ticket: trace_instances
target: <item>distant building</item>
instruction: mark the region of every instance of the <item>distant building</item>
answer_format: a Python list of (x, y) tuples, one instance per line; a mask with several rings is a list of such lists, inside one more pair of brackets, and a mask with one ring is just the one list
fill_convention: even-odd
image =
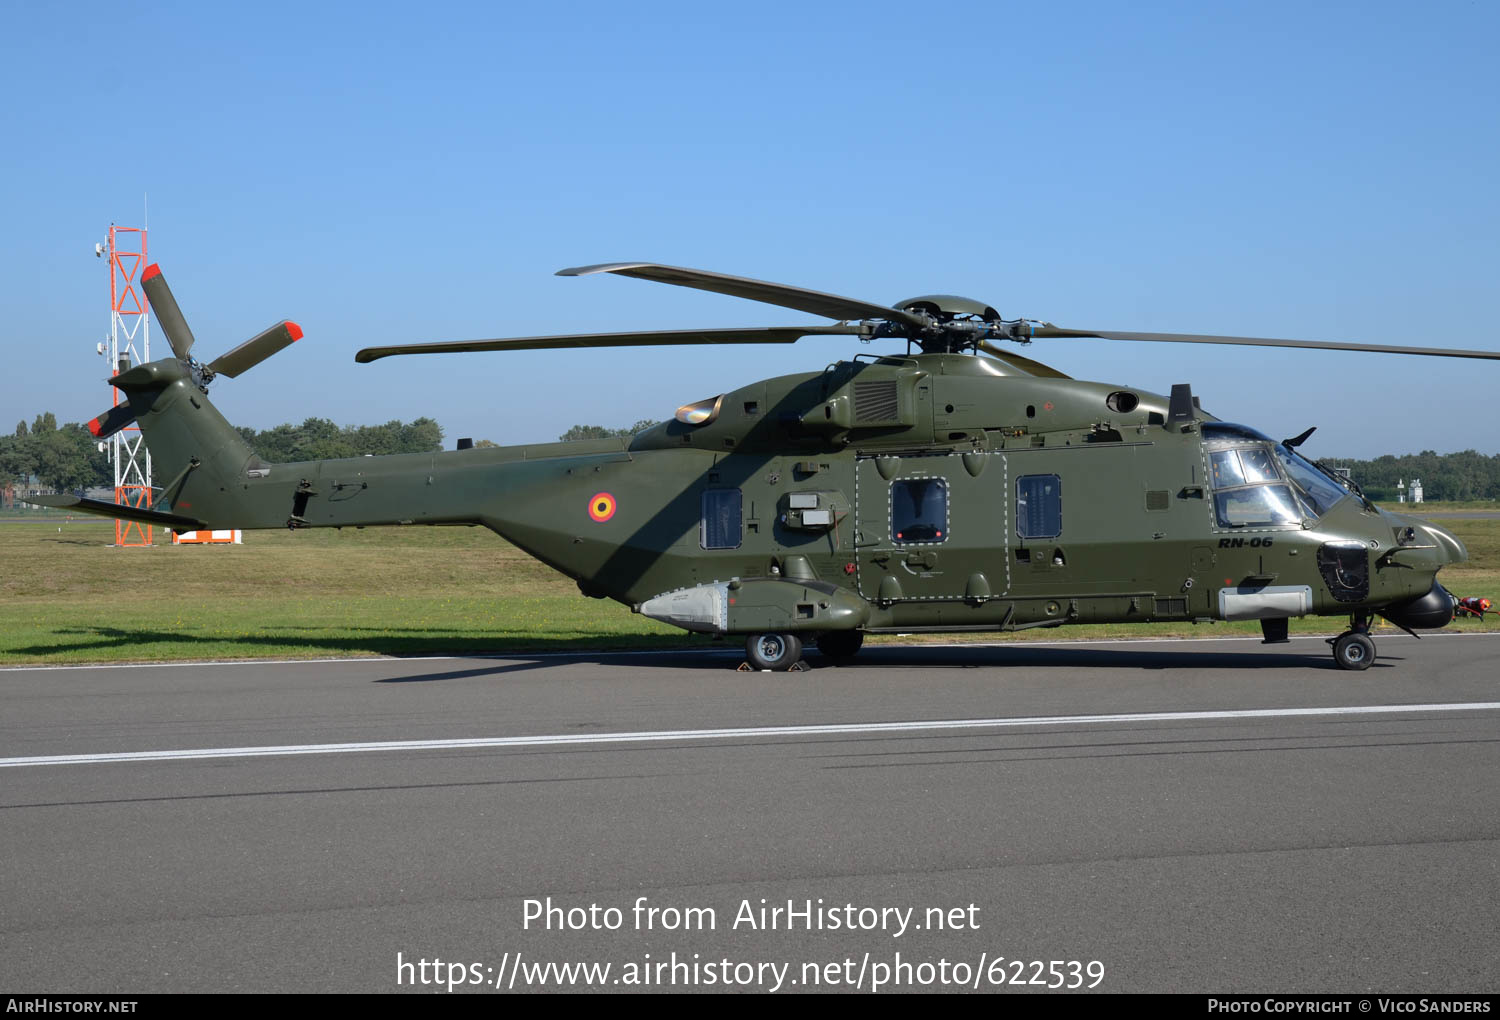
[(1416, 503), (1423, 503), (1423, 486), (1420, 479), (1414, 477), (1409, 490), (1411, 497), (1411, 502)]
[(25, 479), (0, 483), (0, 508), (24, 510), (36, 510), (40, 508), (26, 502), (26, 497), (37, 495), (55, 495), (58, 490), (44, 486), (36, 476), (32, 475)]

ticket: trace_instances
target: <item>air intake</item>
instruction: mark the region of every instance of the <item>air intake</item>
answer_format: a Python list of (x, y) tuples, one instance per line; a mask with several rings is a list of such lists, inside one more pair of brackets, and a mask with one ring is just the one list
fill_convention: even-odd
[(855, 420), (858, 425), (900, 424), (898, 384), (895, 380), (883, 381), (855, 382), (853, 387), (855, 400)]

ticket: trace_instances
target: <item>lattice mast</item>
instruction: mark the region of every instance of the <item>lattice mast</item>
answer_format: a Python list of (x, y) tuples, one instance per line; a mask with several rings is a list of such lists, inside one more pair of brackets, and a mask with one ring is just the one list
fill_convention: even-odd
[[(108, 357), (111, 377), (150, 360), (148, 301), (139, 286), (139, 275), (146, 265), (147, 238), (146, 229), (121, 227), (111, 224), (108, 235), (111, 317)], [(151, 458), (138, 425), (133, 422), (109, 438), (109, 456), (113, 467), (115, 504), (149, 508), (153, 501)], [(154, 528), (148, 524), (116, 520), (116, 546), (151, 546)], [(114, 389), (114, 405), (118, 405), (122, 399), (119, 389)]]

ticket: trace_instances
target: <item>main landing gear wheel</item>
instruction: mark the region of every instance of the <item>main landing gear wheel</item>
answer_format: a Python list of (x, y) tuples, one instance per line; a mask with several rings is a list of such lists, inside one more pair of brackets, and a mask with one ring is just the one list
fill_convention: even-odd
[(847, 660), (853, 658), (863, 646), (864, 634), (859, 631), (831, 631), (820, 635), (817, 640), (817, 648), (823, 656), (836, 660)]
[(760, 670), (787, 671), (802, 658), (802, 642), (795, 634), (785, 633), (752, 634), (748, 639), (746, 647), (748, 662), (756, 669)]
[(1365, 670), (1373, 663), (1376, 653), (1374, 642), (1367, 633), (1360, 631), (1350, 631), (1339, 636), (1333, 643), (1333, 652), (1336, 663), (1340, 669), (1359, 671)]

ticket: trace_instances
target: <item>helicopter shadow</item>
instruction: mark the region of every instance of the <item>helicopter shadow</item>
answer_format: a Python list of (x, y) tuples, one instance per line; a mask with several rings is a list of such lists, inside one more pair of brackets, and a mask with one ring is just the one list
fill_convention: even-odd
[[(936, 647), (914, 646), (867, 646), (855, 660), (836, 662), (813, 652), (805, 660), (808, 679), (822, 670), (930, 671), (956, 669), (1093, 669), (1156, 672), (1171, 670), (1218, 671), (1309, 669), (1340, 671), (1327, 653), (1250, 653), (1006, 646)], [(704, 648), (653, 652), (604, 652), (541, 656), (516, 653), (493, 665), (382, 678), (371, 682), (385, 684), (438, 682), (508, 674), (569, 663), (600, 665), (627, 665), (668, 673), (713, 671), (721, 675), (735, 670), (744, 657), (736, 648)], [(1405, 659), (1383, 654), (1370, 668), (1391, 669)]]
[[(1041, 647), (1016, 644), (967, 648), (951, 646), (929, 650), (919, 645), (866, 647), (850, 665), (873, 668), (949, 668), (1116, 669), (1150, 671), (1181, 670), (1281, 670), (1294, 668), (1341, 671), (1326, 650), (1299, 652), (1250, 652), (1147, 649)], [(1370, 668), (1392, 668), (1404, 658), (1382, 653)], [(823, 664), (847, 668), (824, 659)]]
[[(626, 653), (619, 652), (573, 653), (499, 655), (493, 665), (382, 678), (370, 681), (377, 684), (425, 683), (499, 676), (568, 664), (621, 665)], [(707, 669), (730, 672), (744, 657), (740, 654), (728, 654), (709, 649), (691, 651), (630, 652), (627, 662), (631, 666), (659, 671), (701, 671)]]
[(0, 664), (9, 664), (10, 657), (65, 657), (69, 661), (121, 661), (182, 660), (184, 648), (190, 657), (199, 649), (204, 660), (233, 657), (241, 648), (246, 657), (267, 656), (266, 662), (275, 661), (273, 655), (382, 656), (396, 659), (423, 656), (535, 658), (539, 667), (561, 656), (605, 657), (625, 651), (682, 648), (683, 640), (670, 636), (607, 643), (603, 649), (597, 633), (555, 638), (475, 636), (439, 628), (356, 628), (354, 633), (327, 634), (322, 628), (277, 627), (272, 633), (195, 634), (169, 629), (95, 625), (58, 627), (50, 631), (58, 640), (15, 647), (0, 655)]
[[(182, 650), (201, 649), (202, 659), (266, 656), (269, 663), (277, 655), (371, 656), (396, 659), (438, 656), (492, 660), (486, 664), (385, 677), (370, 682), (385, 684), (426, 683), (517, 673), (571, 663), (642, 668), (664, 673), (705, 672), (731, 674), (744, 658), (741, 648), (727, 643), (687, 642), (674, 636), (649, 637), (602, 646), (597, 634), (544, 639), (480, 637), (430, 628), (370, 628), (364, 633), (329, 635), (316, 628), (279, 628), (271, 634), (197, 635), (166, 629), (94, 625), (57, 628), (51, 632), (64, 640), (19, 647), (0, 657), (1, 664), (12, 656), (63, 657), (73, 661), (183, 659)], [(977, 645), (867, 645), (854, 660), (833, 661), (812, 650), (804, 661), (810, 673), (831, 670), (1057, 669), (1245, 671), (1298, 669), (1339, 670), (1322, 646), (1310, 646), (1308, 652), (1204, 651), (1190, 649), (1036, 646), (1018, 643)], [(1382, 651), (1370, 668), (1388, 670), (1405, 659)]]

